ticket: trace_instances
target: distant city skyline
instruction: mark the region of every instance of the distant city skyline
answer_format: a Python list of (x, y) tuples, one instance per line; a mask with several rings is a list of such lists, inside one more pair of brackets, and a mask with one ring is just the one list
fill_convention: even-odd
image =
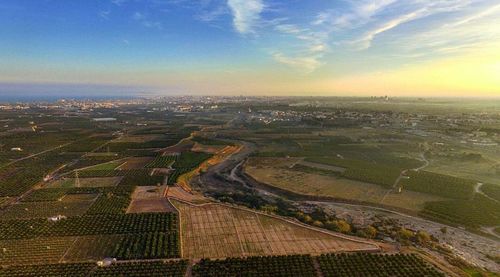
[(243, 95), (280, 95), (366, 96), (375, 95), (426, 97), (452, 96), (483, 97), (500, 96), (500, 5), (497, 0), (307, 0), (97, 0), (75, 1), (51, 0), (9, 0), (0, 2), (0, 93), (23, 94), (66, 93), (80, 95), (132, 95), (140, 93), (156, 94)]

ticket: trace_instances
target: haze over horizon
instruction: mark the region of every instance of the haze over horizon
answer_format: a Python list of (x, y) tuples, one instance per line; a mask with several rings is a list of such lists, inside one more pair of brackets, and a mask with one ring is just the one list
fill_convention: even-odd
[(17, 0), (0, 3), (0, 93), (40, 93), (72, 91), (78, 94), (137, 93), (227, 95), (296, 95), (355, 96), (378, 95), (403, 96), (466, 96), (483, 97), (500, 96), (500, 4), (494, 0), (378, 0), (304, 1), (264, 0), (106, 0), (72, 1), (50, 0), (43, 1)]

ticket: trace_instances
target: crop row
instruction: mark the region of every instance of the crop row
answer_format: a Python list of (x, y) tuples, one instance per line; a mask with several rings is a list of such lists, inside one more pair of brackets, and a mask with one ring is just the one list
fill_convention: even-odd
[(392, 187), (394, 183), (401, 173), (401, 169), (397, 167), (382, 165), (364, 161), (347, 159), (315, 157), (316, 158), (305, 158), (306, 161), (342, 167), (346, 169), (341, 175), (346, 178), (380, 185), (386, 187)]
[(66, 162), (70, 161), (76, 157), (74, 155), (51, 153), (47, 153), (47, 154), (34, 157), (4, 168), (0, 172), (0, 197), (5, 196), (19, 196), (32, 187), (37, 183), (42, 181), (43, 179), (50, 171)]
[(431, 194), (448, 198), (463, 199), (470, 199), (474, 192), (475, 181), (431, 172), (420, 170), (422, 171), (411, 171), (407, 172), (408, 179), (403, 179), (401, 183), (404, 188), (409, 190)]
[(500, 185), (489, 184), (485, 184), (480, 188), (481, 190), (481, 191), (490, 197), (500, 202)]
[(168, 155), (166, 156), (158, 156), (152, 161), (146, 165), (146, 168), (167, 168), (171, 166), (176, 160), (176, 158), (177, 156), (172, 155)]
[(480, 194), (475, 194), (473, 199), (467, 200), (450, 200), (429, 202), (425, 204), (424, 209), (421, 213), (423, 216), (447, 223), (458, 224), (471, 227), (488, 226), (495, 226), (500, 225), (500, 203), (492, 200)]
[(167, 183), (170, 185), (176, 183), (179, 176), (193, 170), (206, 160), (213, 156), (210, 154), (198, 152), (182, 152), (173, 165), (175, 171), (171, 173), (168, 177)]
[(316, 274), (313, 263), (312, 257), (308, 255), (291, 255), (287, 256), (276, 256), (258, 257), (236, 258), (229, 258), (222, 260), (213, 260), (203, 259), (197, 264), (193, 266), (192, 273), (193, 277), (204, 276), (289, 276), (300, 276), (309, 277), (316, 276)]
[(116, 245), (112, 257), (120, 259), (147, 259), (170, 258), (180, 257), (179, 237), (177, 233), (152, 232), (150, 233), (144, 233), (124, 236)]
[(181, 277), (185, 274), (187, 266), (187, 261), (182, 260), (180, 261), (169, 261), (171, 262), (155, 261), (127, 262), (114, 263), (109, 266), (99, 267), (94, 263), (67, 263), (40, 265), (16, 266), (5, 268), (0, 268), (0, 276), (25, 277), (35, 277), (42, 276), (46, 277), (69, 276), (75, 277), (92, 276), (154, 276), (152, 277), (160, 276)]
[(325, 254), (318, 257), (318, 262), (323, 276), (344, 276), (348, 277), (353, 276), (399, 276), (403, 277), (432, 276), (445, 276), (428, 264), (421, 258), (412, 254), (398, 254), (386, 255), (362, 253), (355, 254)]
[(98, 235), (101, 234), (129, 234), (149, 232), (171, 232), (176, 233), (178, 229), (178, 219), (176, 214), (172, 213), (143, 213), (141, 214), (111, 214), (92, 216), (80, 216), (70, 217), (54, 222), (50, 222), (45, 219), (17, 220), (8, 220), (0, 221), (0, 239), (13, 239), (41, 237), (68, 236)]
[(86, 213), (87, 215), (108, 214), (120, 214), (125, 212), (131, 200), (129, 196), (117, 195), (112, 194), (114, 193), (108, 193), (100, 196), (97, 199), (87, 211)]
[(133, 170), (128, 170), (120, 182), (118, 186), (149, 186), (161, 184), (163, 181), (163, 176), (159, 176), (153, 175), (150, 174), (150, 170), (146, 169), (135, 169)]

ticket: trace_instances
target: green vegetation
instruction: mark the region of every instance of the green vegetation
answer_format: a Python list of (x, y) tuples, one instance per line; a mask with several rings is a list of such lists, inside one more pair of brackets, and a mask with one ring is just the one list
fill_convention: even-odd
[(143, 149), (152, 149), (163, 148), (174, 145), (180, 140), (177, 138), (172, 138), (174, 139), (156, 140), (149, 141), (143, 142), (112, 142), (105, 145), (100, 148), (97, 152), (113, 152), (120, 153), (128, 150)]
[(97, 199), (87, 211), (86, 213), (87, 215), (108, 214), (120, 214), (125, 212), (131, 200), (129, 196), (117, 195), (112, 194), (114, 193), (108, 193), (98, 197)]
[(346, 168), (346, 169), (341, 175), (346, 178), (380, 185), (386, 187), (392, 187), (394, 183), (401, 173), (401, 169), (396, 167), (386, 166), (368, 162), (357, 160), (351, 160), (335, 158), (316, 157), (312, 158), (305, 158), (306, 161), (330, 165)]
[(171, 258), (179, 257), (180, 255), (178, 236), (177, 233), (153, 232), (148, 233), (144, 233), (124, 236), (116, 245), (112, 256), (121, 259), (148, 259)]
[(187, 266), (187, 261), (183, 260), (179, 261), (174, 261), (166, 262), (158, 261), (124, 262), (114, 263), (109, 266), (99, 267), (94, 263), (68, 263), (37, 265), (15, 266), (0, 269), (0, 276), (25, 277), (47, 277), (70, 276), (74, 277), (93, 276), (128, 276), (132, 277), (139, 276), (147, 276), (158, 277), (162, 276), (175, 277), (180, 277), (184, 276)]
[(274, 256), (258, 257), (236, 258), (228, 258), (224, 260), (213, 260), (203, 259), (197, 264), (193, 266), (193, 277), (210, 276), (294, 276), (301, 276), (308, 277), (317, 276), (313, 264), (311, 256), (305, 255), (291, 255), (289, 256)]
[(87, 211), (92, 203), (91, 201), (79, 201), (69, 202), (57, 201), (51, 202), (46, 201), (42, 202), (25, 202), (9, 206), (6, 210), (0, 213), (0, 220), (22, 219), (37, 218), (46, 218), (59, 215), (71, 216), (75, 216), (82, 215)]
[(401, 182), (404, 189), (420, 192), (432, 194), (448, 198), (465, 199), (470, 199), (474, 192), (474, 187), (477, 182), (474, 181), (456, 177), (424, 171), (410, 171), (406, 173), (409, 179), (405, 179)]
[(415, 255), (396, 254), (388, 255), (361, 253), (355, 254), (332, 254), (322, 255), (317, 258), (323, 276), (344, 276), (348, 277), (355, 276), (399, 276), (403, 277), (426, 276), (446, 276), (425, 262), (419, 257)]
[(171, 166), (176, 160), (177, 156), (172, 155), (168, 155), (166, 156), (158, 156), (152, 161), (148, 164), (147, 163), (146, 168), (167, 168)]
[(167, 184), (175, 184), (179, 176), (183, 174), (191, 171), (197, 167), (206, 160), (213, 156), (210, 154), (199, 152), (182, 152), (173, 165), (175, 171), (168, 176)]
[(88, 170), (114, 170), (124, 162), (122, 161), (111, 161), (109, 162), (98, 164), (87, 169)]
[(159, 175), (158, 176), (150, 174), (150, 170), (146, 169), (137, 169), (133, 170), (127, 170), (123, 177), (118, 186), (148, 186), (162, 184), (164, 177)]
[(18, 196), (25, 192), (38, 183), (42, 181), (45, 176), (51, 171), (65, 163), (70, 161), (75, 158), (75, 155), (49, 152), (45, 154), (21, 161), (17, 163), (0, 169), (0, 197), (7, 196)]
[(173, 166), (175, 169), (182, 168), (195, 168), (200, 164), (211, 157), (213, 155), (209, 154), (200, 152), (191, 152), (187, 151), (189, 152), (182, 152), (175, 162)]
[(4, 220), (0, 221), (0, 239), (13, 239), (43, 237), (66, 236), (74, 236), (108, 234), (132, 234), (150, 232), (162, 232), (177, 233), (178, 225), (178, 219), (176, 214), (170, 213), (143, 213), (141, 214), (112, 214), (89, 216), (80, 216), (70, 217), (54, 222), (50, 222), (45, 219), (17, 220)]
[(209, 138), (201, 137), (193, 137), (191, 140), (191, 141), (199, 143), (205, 145), (217, 146), (228, 145), (232, 145), (231, 143), (219, 140)]
[(480, 226), (493, 226), (500, 225), (500, 203), (492, 200), (480, 194), (476, 194), (471, 200), (455, 200), (431, 202), (425, 204), (425, 208), (421, 213), (421, 215), (432, 219), (454, 225), (458, 224), (470, 227), (476, 228)]
[(500, 187), (499, 185), (489, 184), (484, 184), (480, 189), (481, 191), (490, 197), (500, 202)]
[(23, 202), (33, 202), (52, 201), (57, 201), (61, 199), (65, 196), (68, 191), (68, 189), (64, 188), (53, 188), (49, 189), (39, 189), (34, 191), (30, 194), (22, 199)]

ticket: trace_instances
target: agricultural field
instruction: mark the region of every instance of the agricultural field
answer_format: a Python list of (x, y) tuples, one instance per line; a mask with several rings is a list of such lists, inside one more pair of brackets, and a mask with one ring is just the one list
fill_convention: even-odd
[(426, 203), (424, 210), (421, 213), (421, 215), (439, 221), (454, 225), (458, 224), (474, 228), (477, 228), (481, 226), (496, 226), (500, 225), (500, 202), (488, 198), (480, 194), (475, 194), (472, 199), (464, 200), (457, 200), (439, 201)]
[(83, 172), (80, 171), (78, 181), (74, 178), (63, 178), (50, 183), (45, 187), (52, 188), (63, 188), (82, 187), (86, 187), (90, 188), (95, 187), (112, 187), (117, 185), (121, 181), (122, 177), (116, 176), (118, 177), (96, 177), (80, 178)]
[(116, 195), (112, 193), (108, 193), (99, 196), (92, 205), (86, 212), (87, 215), (113, 214), (120, 214), (125, 212), (131, 200), (129, 195)]
[(171, 197), (175, 199), (179, 199), (186, 202), (197, 204), (206, 203), (210, 202), (209, 200), (199, 193), (195, 192), (188, 192), (182, 188), (177, 186), (169, 186), (165, 196)]
[(317, 257), (322, 276), (343, 276), (347, 277), (354, 276), (399, 276), (403, 277), (426, 276), (445, 276), (443, 273), (427, 263), (421, 258), (415, 255), (403, 254), (388, 255), (368, 254), (364, 253), (350, 254), (342, 253), (344, 254), (328, 254)]
[(43, 238), (20, 240), (0, 240), (0, 249), (3, 249), (0, 253), (0, 265), (12, 265), (31, 264), (54, 263), (59, 262), (63, 257), (67, 250), (72, 246), (76, 239), (75, 237), (51, 237), (49, 238)]
[[(356, 103), (345, 99), (268, 99), (264, 101), (248, 98), (243, 106), (236, 102), (218, 103), (217, 109), (178, 112), (179, 105), (192, 100), (140, 99), (141, 103), (94, 109), (36, 108), (0, 111), (0, 276), (275, 276), (444, 276), (440, 270), (449, 266), (455, 273), (464, 268), (473, 275), (488, 270), (497, 272), (498, 264), (494, 236), (500, 225), (500, 192), (497, 111), (465, 115), (470, 112), (458, 108), (456, 118), (438, 109), (408, 106), (408, 110), (393, 110), (389, 100), (379, 105), (365, 104), (376, 100), (365, 98)], [(98, 267), (96, 262), (105, 258), (117, 258), (110, 266)], [(98, 122), (94, 118), (116, 118), (113, 122)], [(439, 269), (428, 263), (434, 256)], [(9, 151), (11, 147), (21, 147), (22, 151)], [(195, 108), (207, 103), (192, 103)]]
[(172, 166), (176, 160), (177, 158), (177, 156), (173, 155), (168, 155), (164, 156), (159, 156), (157, 157), (152, 161), (146, 165), (146, 168), (168, 168)]
[(128, 170), (139, 169), (143, 168), (153, 160), (153, 158), (151, 157), (131, 157), (133, 158), (129, 158), (118, 168), (121, 170)]
[(401, 186), (405, 189), (441, 196), (450, 198), (461, 199), (470, 199), (474, 193), (474, 188), (477, 183), (477, 181), (460, 178), (447, 175), (438, 174), (425, 171), (408, 171), (407, 173), (408, 179), (403, 179)]
[(246, 256), (301, 254), (312, 253), (316, 254), (340, 251), (379, 251), (379, 246), (370, 242), (319, 231), (269, 216), (216, 204), (208, 204), (200, 206), (196, 206), (173, 200), (173, 204), (180, 210), (182, 246), (182, 253), (184, 258), (216, 258)]
[(193, 277), (210, 276), (284, 276), (296, 276), (311, 277), (318, 276), (313, 263), (313, 258), (308, 255), (291, 255), (289, 256), (253, 257), (241, 258), (231, 258), (223, 260), (209, 260), (203, 259), (192, 268)]
[[(423, 209), (426, 202), (444, 200), (444, 198), (437, 196), (405, 190), (400, 193), (391, 193), (390, 188), (385, 188), (379, 185), (347, 179), (334, 174), (318, 174), (318, 172), (307, 173), (307, 172), (295, 170), (294, 165), (301, 163), (301, 160), (293, 158), (288, 159), (280, 158), (265, 158), (255, 157), (250, 159), (245, 165), (245, 172), (257, 180), (275, 187), (300, 194), (314, 196), (326, 196), (334, 198), (368, 203), (381, 204), (412, 211), (419, 211)], [(324, 166), (321, 170), (325, 170)]]
[(191, 149), (191, 151), (196, 152), (201, 152), (213, 154), (221, 150), (226, 146), (224, 145), (203, 145), (199, 143), (195, 143), (195, 144)]
[(8, 202), (10, 199), (9, 197), (0, 197), (0, 207), (4, 204)]
[(177, 234), (178, 222), (177, 215), (172, 213), (143, 213), (139, 214), (109, 214), (86, 216), (76, 216), (54, 222), (50, 222), (45, 219), (13, 220), (0, 220), (0, 240), (17, 239), (43, 237), (76, 236), (107, 234), (132, 234), (158, 232), (167, 232)]
[(182, 260), (180, 261), (136, 261), (115, 263), (107, 267), (99, 267), (94, 263), (64, 263), (56, 264), (36, 265), (16, 266), (0, 269), (0, 276), (26, 277), (44, 277), (48, 276), (52, 277), (61, 276), (93, 276), (97, 277), (102, 276), (147, 276), (158, 277), (162, 276), (181, 277), (185, 274), (187, 266), (187, 261)]
[(127, 213), (162, 212), (176, 212), (165, 196), (165, 192), (168, 188), (165, 186), (158, 187), (156, 186), (140, 186), (142, 187), (137, 187), (132, 195), (132, 199), (130, 205), (128, 206)]
[(123, 159), (118, 161), (114, 161), (98, 164), (87, 168), (84, 170), (114, 170), (118, 167), (124, 163)]
[(0, 219), (3, 220), (22, 219), (39, 218), (46, 218), (59, 215), (70, 216), (77, 216), (85, 214), (94, 203), (95, 196), (94, 199), (79, 201), (58, 201), (50, 202), (46, 201), (42, 202), (25, 202), (11, 205), (3, 211), (0, 212)]
[(150, 141), (158, 141), (166, 137), (162, 136), (164, 135), (154, 134), (145, 134), (143, 135), (132, 135), (122, 136), (113, 140), (112, 142), (122, 142), (124, 143), (129, 142), (138, 143)]
[(167, 184), (171, 185), (176, 183), (178, 178), (182, 175), (191, 171), (195, 169), (202, 163), (213, 156), (210, 154), (199, 152), (182, 152), (173, 165), (174, 170), (168, 177)]
[(500, 185), (486, 184), (484, 184), (479, 188), (480, 190), (481, 191), (489, 197), (497, 201), (500, 201)]

